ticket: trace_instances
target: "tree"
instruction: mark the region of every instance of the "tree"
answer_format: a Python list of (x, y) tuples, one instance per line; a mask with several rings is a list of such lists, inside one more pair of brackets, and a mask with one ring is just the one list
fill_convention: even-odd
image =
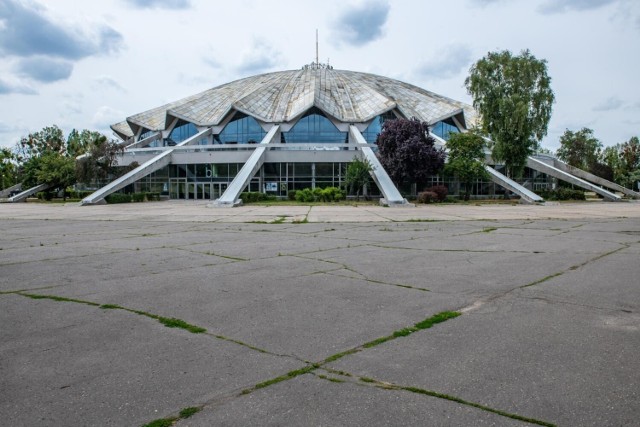
[(107, 137), (98, 132), (85, 129), (80, 132), (74, 128), (69, 134), (67, 138), (66, 149), (68, 154), (73, 157), (77, 157), (91, 151), (92, 148), (100, 145), (107, 141)]
[(464, 200), (468, 201), (470, 197), (472, 184), (476, 180), (488, 177), (484, 164), (485, 154), (484, 149), (485, 145), (485, 141), (480, 135), (475, 132), (450, 134), (450, 138), (447, 142), (448, 154), (448, 162), (445, 167), (445, 172), (456, 177), (459, 181), (465, 185), (465, 190)]
[(17, 174), (15, 156), (10, 149), (6, 148), (2, 148), (0, 151), (0, 191), (12, 186), (17, 183), (17, 179), (16, 172)]
[(509, 176), (520, 176), (524, 169), (527, 157), (534, 152), (542, 138), (546, 135), (554, 100), (554, 95), (550, 85), (551, 80), (547, 73), (546, 61), (536, 59), (527, 49), (518, 56), (513, 56), (509, 50), (499, 52), (490, 52), (471, 67), (470, 74), (465, 80), (465, 85), (469, 93), (473, 98), (473, 105), (480, 114), (481, 128), (494, 142), (492, 153), (493, 160), (504, 161)]
[(599, 160), (609, 167), (613, 172), (613, 180), (623, 186), (634, 189), (637, 187), (636, 182), (640, 181), (640, 140), (636, 137), (632, 137), (626, 142), (612, 146), (606, 147), (601, 154)]
[(377, 139), (378, 155), (382, 165), (395, 183), (400, 184), (405, 182), (423, 184), (429, 176), (439, 173), (443, 169), (446, 156), (444, 150), (435, 147), (435, 139), (429, 135), (428, 124), (414, 118), (410, 120), (402, 119), (388, 120), (383, 123), (382, 130)]
[(36, 175), (38, 183), (47, 184), (52, 188), (58, 188), (63, 190), (63, 197), (66, 201), (66, 187), (75, 183), (75, 159), (70, 157), (65, 156), (59, 153), (49, 152), (40, 157), (39, 166)]
[(344, 181), (349, 193), (353, 193), (355, 188), (357, 199), (359, 201), (360, 192), (364, 187), (365, 185), (369, 183), (371, 178), (370, 174), (373, 169), (373, 167), (367, 159), (361, 159), (357, 157), (354, 157), (347, 167)]
[(65, 141), (63, 132), (58, 126), (54, 125), (48, 127), (44, 127), (41, 131), (29, 134), (28, 136), (21, 139), (16, 146), (15, 153), (19, 161), (27, 161), (34, 157), (38, 157), (50, 152), (54, 152), (62, 154), (66, 153)]
[(88, 185), (100, 180), (105, 179), (115, 174), (115, 167), (117, 163), (118, 156), (124, 152), (124, 145), (112, 140), (109, 140), (104, 136), (98, 133), (99, 137), (94, 137), (87, 144), (83, 146), (84, 156), (77, 159), (76, 168), (76, 172), (77, 180)]
[(560, 140), (560, 146), (556, 153), (557, 157), (571, 166), (585, 170), (591, 170), (598, 161), (599, 155), (602, 149), (602, 143), (594, 137), (592, 129), (584, 128), (579, 131), (575, 132), (566, 129)]

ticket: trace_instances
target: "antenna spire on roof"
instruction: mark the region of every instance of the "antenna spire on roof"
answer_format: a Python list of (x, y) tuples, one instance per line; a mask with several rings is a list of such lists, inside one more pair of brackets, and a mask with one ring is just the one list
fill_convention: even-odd
[(330, 70), (334, 68), (330, 65), (329, 64), (329, 59), (327, 59), (327, 63), (325, 64), (319, 62), (319, 48), (318, 33), (318, 29), (316, 29), (316, 52), (315, 61), (314, 61), (309, 64), (303, 66), (302, 69), (328, 69)]

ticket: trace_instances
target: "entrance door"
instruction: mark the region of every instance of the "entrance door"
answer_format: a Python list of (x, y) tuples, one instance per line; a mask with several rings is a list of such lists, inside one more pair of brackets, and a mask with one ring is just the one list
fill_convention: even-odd
[(169, 191), (170, 199), (187, 199), (187, 188), (186, 178), (171, 178), (170, 180)]
[(226, 190), (228, 186), (228, 183), (213, 183), (211, 184), (212, 188), (211, 199), (214, 200), (219, 198)]

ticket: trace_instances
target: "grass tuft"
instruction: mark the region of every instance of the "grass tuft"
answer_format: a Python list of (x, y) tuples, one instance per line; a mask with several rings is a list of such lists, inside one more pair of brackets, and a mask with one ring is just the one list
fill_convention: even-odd
[(194, 334), (198, 333), (202, 333), (206, 332), (206, 329), (201, 327), (190, 324), (180, 319), (174, 318), (169, 318), (157, 316), (157, 320), (161, 323), (167, 327), (172, 328), (179, 328), (184, 329)]
[(188, 408), (183, 408), (179, 413), (180, 418), (183, 419), (188, 418), (192, 416), (201, 411), (202, 408), (198, 407), (186, 407)]

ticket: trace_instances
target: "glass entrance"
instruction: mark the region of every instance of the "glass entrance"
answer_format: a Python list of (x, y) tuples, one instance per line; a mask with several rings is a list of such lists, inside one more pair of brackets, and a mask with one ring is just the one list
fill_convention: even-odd
[(170, 178), (169, 193), (170, 199), (185, 199), (187, 195), (187, 185), (186, 178)]
[(228, 187), (228, 183), (193, 182), (187, 182), (187, 178), (171, 178), (169, 183), (170, 197), (171, 199), (188, 200), (214, 200), (220, 197)]

